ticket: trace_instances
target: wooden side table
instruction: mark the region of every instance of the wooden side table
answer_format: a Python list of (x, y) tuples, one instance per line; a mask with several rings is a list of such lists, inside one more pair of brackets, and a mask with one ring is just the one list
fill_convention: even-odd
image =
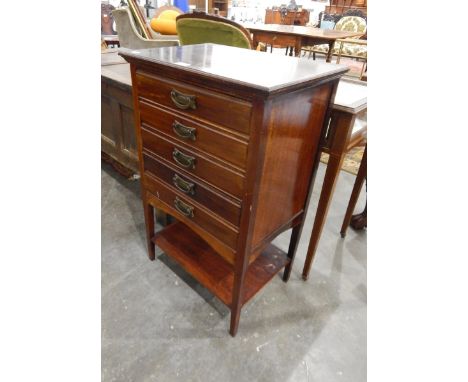
[(367, 109), (367, 84), (360, 81), (352, 80), (341, 80), (338, 87), (330, 119), (329, 129), (322, 147), (322, 151), (329, 154), (329, 159), (323, 183), (313, 227), (302, 275), (302, 279), (307, 280), (325, 222), (330, 204), (339, 174), (346, 152), (364, 142), (366, 136), (367, 130), (366, 126), (356, 130), (355, 122), (357, 117), (366, 113)]

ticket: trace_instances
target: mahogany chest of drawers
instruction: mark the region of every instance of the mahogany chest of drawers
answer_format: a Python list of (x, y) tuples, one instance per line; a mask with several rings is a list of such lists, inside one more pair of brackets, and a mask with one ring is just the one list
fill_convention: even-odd
[[(133, 51), (123, 49), (120, 53), (131, 65), (135, 117), (149, 258), (155, 260), (155, 244), (177, 261), (193, 276), (231, 309), (231, 335), (236, 335), (242, 306), (284, 267), (283, 281), (288, 279), (305, 217), (311, 188), (318, 163), (319, 144), (326, 130), (327, 115), (340, 77), (347, 69), (341, 66), (317, 63), (301, 59), (212, 44), (201, 44)], [(155, 234), (154, 208), (172, 215), (177, 221)], [(292, 233), (289, 251), (285, 253), (269, 243), (277, 236), (291, 227)]]

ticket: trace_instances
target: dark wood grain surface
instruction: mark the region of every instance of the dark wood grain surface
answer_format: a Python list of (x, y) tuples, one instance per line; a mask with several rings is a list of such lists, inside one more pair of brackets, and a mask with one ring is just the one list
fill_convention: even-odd
[[(148, 102), (152, 102), (166, 107), (173, 111), (177, 111), (188, 117), (198, 119), (221, 125), (243, 133), (248, 134), (248, 129), (251, 110), (251, 104), (238, 99), (185, 84), (179, 81), (175, 81), (155, 76), (144, 71), (137, 72), (137, 84), (139, 88), (140, 97)], [(180, 109), (175, 106), (171, 96), (172, 91), (178, 92), (179, 94), (196, 97), (196, 101), (195, 108)], [(223, 109), (223, 113), (218, 112)]]
[[(183, 224), (175, 223), (156, 235), (153, 240), (161, 249), (168, 253), (188, 272), (221, 300), (226, 306), (231, 306), (232, 302), (234, 280), (232, 266), (220, 258), (214, 250)], [(285, 253), (271, 244), (262, 253), (255, 262), (251, 264), (246, 276), (245, 289), (242, 305), (248, 301), (272, 278), (287, 264), (288, 260)]]
[[(236, 226), (239, 226), (240, 212), (240, 202), (223, 194), (218, 193), (215, 189), (194, 176), (183, 173), (177, 167), (167, 163), (163, 163), (155, 157), (144, 152), (144, 159), (145, 169), (151, 174), (162, 180), (171, 188), (175, 191), (178, 190), (184, 193), (190, 198), (201, 204), (206, 206), (222, 218)], [(192, 184), (189, 192), (185, 191), (181, 191), (181, 187), (177, 183), (177, 181)], [(152, 177), (149, 178), (150, 183)]]
[(331, 89), (327, 84), (310, 90), (304, 90), (295, 94), (295, 102), (291, 104), (288, 96), (278, 97), (272, 102), (269, 123), (271, 129), (269, 135), (261, 177), (256, 222), (253, 235), (253, 241), (254, 249), (267, 244), (266, 240), (271, 232), (276, 232), (283, 227), (288, 227), (288, 223), (303, 210), (310, 182), (310, 171), (312, 167), (326, 113), (331, 97)]
[[(228, 164), (197, 150), (184, 148), (168, 138), (163, 136), (148, 128), (142, 128), (141, 131), (143, 143), (143, 150), (158, 158), (163, 162), (170, 163), (177, 167), (180, 172), (190, 174), (203, 180), (207, 183), (231, 195), (240, 199), (243, 195), (245, 182), (245, 177), (243, 173), (235, 169), (228, 166)], [(189, 167), (185, 167), (181, 164), (181, 160), (174, 156), (176, 149), (179, 154), (179, 158), (189, 157), (193, 159), (193, 166)]]
[[(163, 109), (147, 102), (141, 100), (140, 104), (141, 122), (172, 138), (176, 142), (180, 145), (201, 150), (214, 155), (230, 162), (241, 169), (245, 169), (247, 156), (248, 138), (244, 135), (237, 134), (233, 131), (211, 123), (195, 121), (174, 110)], [(193, 135), (186, 138), (178, 134), (176, 125), (193, 131)]]

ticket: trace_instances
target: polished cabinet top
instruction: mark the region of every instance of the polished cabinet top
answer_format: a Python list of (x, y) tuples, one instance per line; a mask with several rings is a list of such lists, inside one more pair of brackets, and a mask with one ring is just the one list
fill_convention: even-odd
[(348, 70), (345, 66), (315, 62), (311, 60), (294, 57), (285, 56), (221, 45), (211, 44), (192, 45), (133, 50), (120, 48), (120, 54), (129, 60), (147, 61), (179, 68), (180, 70), (217, 78), (224, 81), (242, 84), (269, 93), (294, 87), (306, 86), (325, 78), (339, 76)]

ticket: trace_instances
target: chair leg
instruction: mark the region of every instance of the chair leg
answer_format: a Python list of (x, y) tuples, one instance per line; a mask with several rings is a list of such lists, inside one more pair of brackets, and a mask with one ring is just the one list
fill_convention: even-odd
[(317, 53), (313, 52), (313, 60), (316, 60), (316, 54)]
[[(340, 232), (341, 237), (343, 238), (346, 236), (346, 232), (352, 218), (352, 215), (362, 188), (363, 183), (367, 176), (367, 144), (364, 153), (358, 173), (353, 188), (348, 205), (342, 225)], [(367, 202), (365, 212), (367, 214)]]
[(367, 61), (364, 61), (363, 64), (360, 75), (360, 80), (362, 80), (367, 64)]
[(352, 216), (350, 223), (350, 226), (355, 230), (361, 230), (365, 228), (367, 228), (367, 202), (366, 200), (366, 205), (362, 213), (357, 214)]

